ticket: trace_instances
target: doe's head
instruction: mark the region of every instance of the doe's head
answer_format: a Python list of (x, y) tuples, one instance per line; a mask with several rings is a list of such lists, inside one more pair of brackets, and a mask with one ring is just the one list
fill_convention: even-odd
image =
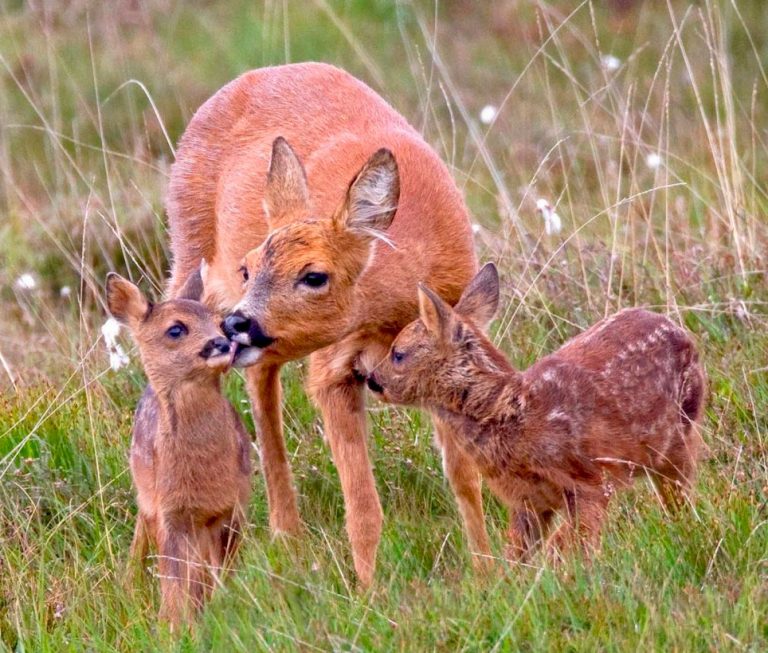
[(371, 259), (375, 242), (392, 223), (399, 198), (399, 179), (397, 163), (391, 151), (382, 148), (374, 153), (350, 182), (345, 197), (332, 216), (311, 216), (306, 175), (301, 162), (285, 140), (280, 137), (274, 141), (264, 198), (264, 207), (271, 231), (261, 246), (249, 252), (241, 263), (242, 298), (223, 325), (227, 335), (235, 341), (269, 350), (272, 355), (286, 360), (298, 358), (337, 340), (347, 327), (355, 292), (355, 284)]
[(368, 377), (368, 387), (387, 401), (400, 404), (429, 406), (461, 393), (475, 370), (506, 370), (510, 365), (487, 339), (484, 332), (495, 314), (499, 300), (499, 277), (495, 265), (489, 262), (477, 274), (464, 291), (458, 303), (453, 308), (431, 289), (421, 284), (418, 289), (419, 318), (405, 327), (395, 339), (388, 355)]
[(109, 273), (106, 280), (106, 293), (108, 309), (113, 317), (128, 328), (139, 349), (142, 362), (150, 382), (156, 391), (163, 391), (182, 381), (207, 377), (215, 377), (226, 371), (232, 363), (234, 346), (221, 332), (215, 315), (199, 301), (203, 291), (203, 280), (205, 263), (191, 276), (174, 299), (155, 304), (148, 301), (137, 286), (114, 272)]

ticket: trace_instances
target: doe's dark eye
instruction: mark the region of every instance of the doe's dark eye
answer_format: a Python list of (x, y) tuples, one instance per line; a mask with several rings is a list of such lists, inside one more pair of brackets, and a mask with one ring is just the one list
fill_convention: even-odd
[(247, 267), (243, 266), (239, 270), (242, 276), (243, 281), (246, 282), (249, 280), (249, 275)]
[(319, 288), (327, 284), (328, 280), (328, 276), (326, 273), (318, 272), (309, 272), (301, 278), (301, 283), (302, 283), (312, 288)]
[(167, 329), (166, 334), (168, 337), (175, 340), (180, 338), (188, 333), (188, 330), (186, 326), (180, 323), (177, 323)]
[(400, 351), (393, 349), (391, 355), (392, 362), (396, 364), (402, 363), (406, 357), (406, 352)]

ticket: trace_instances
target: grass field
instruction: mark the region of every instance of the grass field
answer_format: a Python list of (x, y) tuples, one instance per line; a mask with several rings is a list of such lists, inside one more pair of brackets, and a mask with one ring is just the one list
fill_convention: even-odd
[[(185, 3), (176, 0), (112, 3), (0, 1), (0, 646), (10, 651), (273, 650), (491, 651), (768, 650), (768, 176), (768, 11), (750, 0), (647, 1), (625, 15), (599, 1), (403, 2), (345, 0)], [(262, 477), (256, 474), (249, 529), (236, 568), (192, 632), (176, 639), (156, 620), (157, 582), (130, 583), (124, 575), (135, 510), (127, 462), (131, 415), (145, 381), (134, 354), (128, 368), (113, 373), (98, 329), (104, 318), (101, 284), (110, 268), (132, 276), (158, 297), (169, 265), (162, 202), (174, 145), (197, 106), (223, 83), (251, 67), (308, 59), (336, 62), (369, 83), (415, 124), (450, 166), (472, 209), (481, 259), (498, 261), (503, 277), (504, 306), (493, 328), (495, 340), (523, 368), (595, 320), (620, 307), (647, 304), (690, 327), (699, 342), (711, 382), (703, 434), (709, 450), (699, 475), (695, 502), (676, 515), (666, 514), (649, 487), (641, 483), (614, 504), (600, 555), (589, 567), (576, 559), (555, 570), (538, 558), (485, 579), (473, 575), (457, 512), (433, 448), (428, 420), (416, 411), (391, 410), (372, 402), (370, 449), (386, 517), (376, 583), (367, 594), (357, 590), (343, 527), (342, 493), (318, 417), (302, 391), (303, 363), (284, 372), (286, 434), (308, 534), (296, 542), (270, 541)], [(546, 198), (562, 218), (562, 232), (548, 236), (535, 205)], [(486, 497), (495, 551), (501, 551), (504, 513), (490, 496)], [(242, 378), (231, 374), (226, 391), (250, 420)], [(492, 125), (479, 119), (486, 104), (496, 108)]]

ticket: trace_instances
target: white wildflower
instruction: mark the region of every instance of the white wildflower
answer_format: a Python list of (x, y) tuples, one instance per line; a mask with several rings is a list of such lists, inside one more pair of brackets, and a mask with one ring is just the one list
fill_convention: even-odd
[(105, 342), (106, 347), (109, 353), (110, 366), (113, 371), (117, 371), (123, 367), (127, 366), (130, 361), (128, 356), (120, 345), (117, 340), (121, 327), (120, 323), (114, 318), (110, 317), (101, 327), (101, 332)]
[(539, 212), (544, 220), (545, 226), (545, 231), (546, 235), (552, 235), (560, 233), (562, 226), (562, 221), (559, 215), (554, 210), (550, 203), (545, 199), (542, 198), (537, 200), (536, 204), (538, 212)]
[(650, 169), (654, 170), (658, 168), (662, 163), (662, 159), (660, 155), (656, 153), (649, 153), (646, 158), (646, 164)]
[(113, 371), (117, 371), (123, 367), (127, 366), (129, 364), (130, 360), (128, 356), (119, 344), (116, 344), (113, 349), (110, 350), (109, 354), (110, 366)]
[(37, 286), (37, 282), (34, 276), (30, 273), (24, 273), (18, 277), (15, 283), (16, 289), (24, 291), (29, 291), (34, 290)]
[(492, 105), (487, 105), (482, 108), (479, 115), (481, 123), (488, 125), (492, 123), (495, 118), (497, 114), (497, 108)]
[(66, 299), (70, 298), (71, 294), (71, 287), (67, 285), (61, 287), (60, 292), (60, 297)]
[(613, 55), (607, 54), (602, 56), (600, 61), (601, 65), (605, 70), (610, 71), (615, 71), (619, 69), (622, 64), (621, 60), (617, 57)]
[(121, 327), (120, 323), (115, 318), (111, 317), (101, 326), (101, 332), (106, 344), (109, 349), (117, 345), (117, 337), (119, 334)]
[(480, 233), (481, 229), (482, 229), (480, 225), (476, 223), (472, 223), (471, 228), (473, 233), (476, 234)]

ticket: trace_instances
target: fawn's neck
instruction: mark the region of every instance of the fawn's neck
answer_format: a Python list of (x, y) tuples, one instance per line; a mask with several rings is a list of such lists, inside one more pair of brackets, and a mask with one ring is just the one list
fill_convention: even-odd
[(227, 431), (229, 406), (221, 391), (220, 380), (216, 378), (183, 382), (166, 391), (157, 393), (160, 410), (161, 427), (158, 434), (161, 438), (166, 437), (172, 442), (190, 444), (215, 437)]
[(446, 392), (433, 407), (437, 409), (438, 415), (452, 426), (470, 452), (481, 458), (485, 466), (494, 466), (496, 462), (500, 462), (498, 448), (502, 447), (507, 453), (520, 429), (521, 413), (523, 409), (522, 390), (522, 374), (514, 370), (473, 370), (466, 380), (452, 392)]

